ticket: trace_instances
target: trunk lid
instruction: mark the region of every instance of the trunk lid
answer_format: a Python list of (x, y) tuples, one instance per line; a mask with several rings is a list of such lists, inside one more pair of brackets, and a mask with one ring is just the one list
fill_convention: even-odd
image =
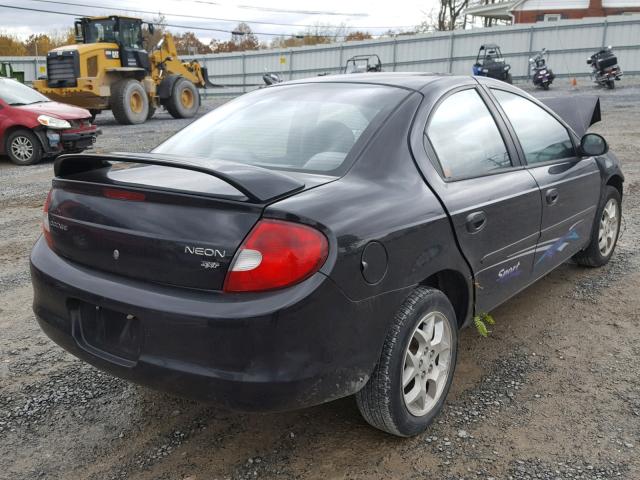
[[(255, 176), (263, 176), (260, 185), (270, 179), (277, 183), (279, 178), (261, 171), (254, 171), (250, 181), (233, 179), (242, 191), (215, 175), (167, 164), (166, 159), (156, 161), (145, 156), (150, 165), (110, 164), (105, 161), (114, 157), (84, 156), (84, 163), (79, 156), (63, 156), (57, 162), (49, 208), (50, 240), (56, 253), (79, 264), (135, 279), (176, 286), (208, 290), (220, 290), (235, 252), (260, 217), (269, 200), (258, 201), (255, 194), (265, 194), (263, 186), (253, 187), (251, 182), (260, 180)], [(304, 183), (292, 177), (270, 191), (279, 198), (331, 179), (309, 179)]]

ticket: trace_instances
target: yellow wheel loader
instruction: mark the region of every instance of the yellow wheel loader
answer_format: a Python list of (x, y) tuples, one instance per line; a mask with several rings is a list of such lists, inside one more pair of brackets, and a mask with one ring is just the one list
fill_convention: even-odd
[[(81, 18), (75, 22), (76, 44), (56, 48), (47, 54), (47, 78), (32, 82), (35, 89), (54, 100), (79, 106), (88, 109), (94, 116), (104, 110), (112, 110), (114, 116), (120, 124), (139, 124), (152, 117), (156, 109), (162, 106), (175, 118), (190, 118), (196, 114), (200, 106), (200, 97), (198, 89), (214, 85), (209, 82), (206, 70), (196, 62), (181, 62), (178, 57), (173, 37), (167, 33), (150, 53), (143, 49), (142, 20), (137, 18), (111, 16)], [(153, 25), (148, 28), (153, 32)]]

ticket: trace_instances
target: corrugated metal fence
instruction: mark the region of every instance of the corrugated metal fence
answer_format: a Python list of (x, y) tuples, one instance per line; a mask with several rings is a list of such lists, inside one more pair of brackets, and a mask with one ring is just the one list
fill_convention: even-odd
[[(286, 80), (314, 76), (321, 73), (339, 73), (348, 58), (355, 55), (375, 53), (380, 56), (385, 71), (401, 71), (442, 72), (458, 74), (470, 74), (479, 46), (485, 43), (497, 43), (501, 48), (516, 80), (528, 78), (528, 60), (532, 53), (546, 47), (550, 53), (549, 66), (560, 76), (586, 76), (590, 72), (585, 59), (602, 46), (613, 45), (623, 70), (628, 74), (640, 74), (640, 15), (609, 17), (605, 19), (566, 20), (562, 21), (438, 33), (287, 49), (277, 49), (237, 53), (190, 56), (185, 58), (196, 59), (207, 68), (213, 82), (240, 86), (231, 88), (208, 90), (209, 94), (231, 96), (253, 89), (252, 84), (261, 84), (263, 72), (277, 72)], [(9, 61), (17, 71), (25, 71), (25, 80), (30, 81), (44, 73), (44, 57), (0, 57), (0, 62)]]

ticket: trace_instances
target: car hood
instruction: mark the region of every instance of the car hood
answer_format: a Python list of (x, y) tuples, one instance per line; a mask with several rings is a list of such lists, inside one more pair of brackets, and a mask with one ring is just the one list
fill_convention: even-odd
[(91, 116), (88, 110), (70, 105), (51, 101), (52, 102), (46, 102), (14, 107), (24, 111), (32, 112), (38, 115), (48, 115), (67, 120), (76, 120), (88, 118)]

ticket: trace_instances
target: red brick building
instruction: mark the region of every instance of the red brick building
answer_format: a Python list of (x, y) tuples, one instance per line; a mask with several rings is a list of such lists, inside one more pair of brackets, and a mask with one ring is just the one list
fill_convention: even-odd
[(556, 21), (564, 19), (578, 19), (637, 13), (640, 14), (640, 0), (513, 0), (472, 7), (466, 10), (464, 14), (476, 17), (509, 20), (515, 24), (532, 23), (543, 21)]

